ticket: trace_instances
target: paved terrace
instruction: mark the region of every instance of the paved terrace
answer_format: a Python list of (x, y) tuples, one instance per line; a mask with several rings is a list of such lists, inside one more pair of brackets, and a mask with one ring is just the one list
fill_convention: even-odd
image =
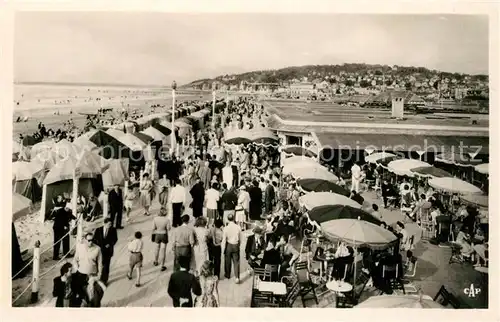
[[(382, 108), (366, 108), (351, 106), (343, 106), (329, 102), (308, 102), (292, 100), (265, 100), (261, 102), (272, 113), (278, 116), (284, 121), (319, 122), (360, 123), (402, 124), (423, 125), (438, 125), (442, 126), (444, 123), (448, 126), (467, 127), (473, 129), (487, 128), (489, 125), (489, 119), (488, 115), (481, 114), (473, 115), (446, 115), (442, 113), (416, 115), (410, 112), (405, 112), (405, 116), (406, 120), (397, 120), (391, 118), (391, 110)], [(471, 120), (476, 120), (477, 124), (472, 124)]]

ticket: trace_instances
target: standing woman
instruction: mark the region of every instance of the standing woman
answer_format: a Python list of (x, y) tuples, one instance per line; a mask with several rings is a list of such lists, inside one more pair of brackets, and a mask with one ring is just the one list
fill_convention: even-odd
[(126, 222), (129, 222), (130, 220), (130, 213), (132, 209), (133, 205), (133, 202), (136, 196), (133, 187), (131, 183), (130, 183), (126, 192), (125, 190), (124, 199), (124, 205), (126, 212)]
[(203, 217), (198, 217), (195, 222), (194, 229), (196, 240), (196, 244), (194, 247), (194, 258), (195, 263), (194, 267), (196, 272), (195, 271), (195, 275), (199, 275), (202, 267), (205, 262), (209, 259), (208, 248), (207, 241), (208, 243), (208, 237), (209, 233), (207, 227), (207, 220)]
[(165, 271), (166, 269), (165, 263), (168, 239), (168, 233), (171, 227), (170, 222), (167, 217), (167, 212), (166, 208), (162, 207), (159, 212), (158, 216), (154, 217), (153, 222), (153, 241), (155, 244), (155, 257), (153, 265), (158, 267), (159, 263), (160, 251), (161, 253), (161, 271)]
[(205, 261), (201, 267), (200, 272), (200, 279), (199, 277), (202, 293), (200, 296), (196, 297), (194, 307), (218, 307), (220, 306), (218, 290), (218, 277), (213, 274), (213, 267), (211, 261)]
[(142, 184), (140, 188), (140, 198), (141, 204), (145, 211), (144, 215), (148, 216), (150, 215), (149, 210), (150, 205), (151, 207), (151, 189), (153, 188), (153, 184), (149, 178), (149, 174), (145, 173), (143, 176), (143, 180)]

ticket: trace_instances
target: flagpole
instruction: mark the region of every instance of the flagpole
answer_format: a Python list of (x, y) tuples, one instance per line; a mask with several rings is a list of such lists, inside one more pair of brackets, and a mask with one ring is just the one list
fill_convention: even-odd
[(213, 100), (212, 101), (212, 130), (215, 130), (215, 112), (216, 96), (216, 92), (215, 83), (213, 83), (212, 88), (212, 96)]
[(174, 152), (175, 140), (175, 124), (174, 126), (175, 120), (175, 115), (176, 95), (176, 91), (177, 85), (175, 81), (175, 79), (172, 84), (172, 108), (171, 135), (170, 133), (171, 139), (171, 154), (175, 153)]

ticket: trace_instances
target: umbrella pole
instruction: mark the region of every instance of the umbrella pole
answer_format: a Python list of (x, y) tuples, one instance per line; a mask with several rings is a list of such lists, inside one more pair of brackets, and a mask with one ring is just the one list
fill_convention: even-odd
[(40, 218), (40, 222), (42, 222), (42, 224), (45, 220), (46, 211), (47, 193), (47, 184), (43, 184), (42, 191), (42, 196), (40, 212), (39, 214)]

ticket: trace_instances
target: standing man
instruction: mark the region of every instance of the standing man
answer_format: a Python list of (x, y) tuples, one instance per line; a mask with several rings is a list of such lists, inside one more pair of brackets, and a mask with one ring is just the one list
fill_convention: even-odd
[(174, 186), (171, 190), (172, 215), (172, 226), (177, 227), (182, 224), (181, 220), (181, 216), (183, 208), (185, 202), (186, 194), (185, 188), (181, 185), (179, 179), (174, 179)]
[(118, 229), (123, 229), (122, 223), (123, 201), (123, 195), (119, 185), (114, 185), (114, 189), (110, 191), (108, 195), (108, 199), (110, 211), (111, 225), (115, 225), (114, 224), (116, 218), (116, 223), (115, 227)]
[(54, 244), (53, 245), (53, 260), (59, 260), (60, 245), (62, 242), (63, 255), (67, 255), (70, 251), (70, 238), (69, 234), (70, 228), (70, 221), (76, 219), (65, 205), (62, 196), (58, 196), (53, 209), (49, 218), (49, 219), (53, 220)]
[(195, 243), (195, 233), (193, 228), (188, 226), (189, 220), (189, 215), (182, 215), (182, 225), (173, 230), (173, 240), (174, 262), (174, 269), (175, 271), (179, 270), (181, 258), (187, 258), (188, 260), (187, 268), (189, 271), (189, 263), (191, 260), (192, 250)]
[(192, 293), (199, 297), (202, 293), (201, 286), (197, 278), (193, 274), (189, 273), (190, 258), (183, 257), (179, 259), (180, 270), (173, 273), (170, 278), (168, 288), (168, 295), (172, 298), (174, 307), (193, 307)]
[(235, 277), (235, 282), (238, 284), (240, 281), (240, 251), (241, 233), (241, 229), (234, 221), (234, 215), (229, 213), (228, 218), (229, 224), (223, 229), (223, 237), (221, 245), (222, 247), (222, 253), (225, 254), (225, 278), (230, 280), (231, 274), (231, 261), (234, 267)]
[(359, 193), (360, 188), (360, 184), (362, 176), (361, 169), (357, 162), (355, 162), (351, 168), (351, 172), (352, 178), (351, 177), (352, 183), (351, 190), (357, 192), (355, 193)]
[(254, 180), (252, 186), (250, 187), (248, 192), (250, 196), (249, 213), (249, 218), (252, 220), (261, 220), (262, 208), (262, 192), (260, 188), (259, 187), (259, 182), (256, 180)]
[(221, 207), (223, 211), (223, 215), (222, 218), (223, 224), (227, 224), (227, 218), (230, 213), (234, 213), (235, 210), (238, 202), (238, 196), (236, 192), (235, 191), (235, 187), (231, 187), (224, 192), (221, 197)]
[(199, 177), (196, 177), (195, 182), (193, 186), (190, 191), (190, 194), (192, 198), (192, 202), (191, 207), (193, 211), (193, 218), (197, 218), (203, 215), (203, 205), (205, 198), (205, 191), (203, 183)]
[(273, 207), (275, 203), (275, 187), (277, 187), (276, 181), (275, 183), (273, 180), (272, 184), (267, 184), (264, 195), (265, 211), (265, 215), (272, 213)]
[(104, 218), (104, 226), (96, 229), (94, 235), (93, 243), (100, 247), (102, 255), (102, 268), (101, 281), (107, 284), (109, 277), (110, 269), (110, 265), (111, 259), (114, 253), (114, 247), (118, 240), (117, 230), (113, 227), (113, 223), (111, 218)]
[(74, 289), (78, 297), (79, 302), (83, 300), (88, 301), (88, 298), (86, 288), (88, 283), (89, 275), (101, 276), (103, 270), (102, 259), (102, 255), (100, 247), (94, 244), (93, 241), (94, 237), (92, 233), (87, 233), (82, 244), (79, 244), (73, 260), (73, 266), (76, 273), (73, 275)]
[(211, 227), (215, 219), (217, 219), (218, 215), (218, 203), (220, 199), (220, 195), (218, 190), (218, 183), (214, 182), (211, 187), (207, 192), (205, 196), (205, 200), (207, 211), (208, 223), (209, 227)]

